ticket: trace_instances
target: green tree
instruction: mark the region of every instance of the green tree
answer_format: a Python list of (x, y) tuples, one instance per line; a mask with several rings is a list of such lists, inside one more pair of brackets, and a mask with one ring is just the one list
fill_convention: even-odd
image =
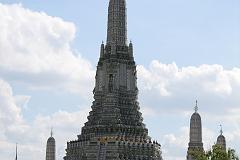
[(189, 152), (189, 153), (193, 159), (198, 160), (208, 160), (208, 159), (205, 152), (200, 150), (193, 150)]
[(236, 153), (237, 152), (233, 149), (228, 149), (228, 151), (223, 150), (220, 146), (216, 145), (214, 145), (211, 150), (210, 150), (206, 152), (198, 151), (199, 150), (191, 151), (190, 153), (193, 158), (193, 159), (198, 160), (240, 160)]
[(210, 157), (212, 158), (209, 160), (228, 160), (228, 153), (219, 146), (218, 145), (214, 145), (212, 149), (212, 152), (210, 153), (212, 153)]
[(239, 157), (237, 155), (235, 150), (233, 149), (228, 149), (228, 160), (239, 160)]

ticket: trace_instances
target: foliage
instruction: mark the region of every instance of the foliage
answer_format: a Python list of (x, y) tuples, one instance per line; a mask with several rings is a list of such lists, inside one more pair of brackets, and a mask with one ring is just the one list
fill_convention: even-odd
[(222, 149), (220, 146), (216, 145), (214, 145), (212, 150), (210, 156), (211, 159), (209, 160), (229, 160), (228, 157), (228, 152), (227, 154), (226, 150)]
[(199, 160), (208, 160), (206, 155), (204, 151), (196, 149), (196, 150), (189, 151), (189, 155), (191, 155), (192, 159)]
[(239, 160), (239, 158), (236, 154), (236, 151), (233, 149), (229, 149), (228, 152), (228, 160)]
[(236, 153), (237, 152), (233, 149), (230, 149), (229, 147), (228, 151), (227, 151), (223, 149), (219, 146), (218, 145), (214, 145), (212, 148), (212, 150), (205, 152), (200, 151), (196, 150), (197, 151), (191, 151), (189, 154), (194, 158), (192, 159), (199, 160), (240, 160)]

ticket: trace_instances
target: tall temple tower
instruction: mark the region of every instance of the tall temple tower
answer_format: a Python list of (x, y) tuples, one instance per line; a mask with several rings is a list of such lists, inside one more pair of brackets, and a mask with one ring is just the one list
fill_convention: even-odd
[(131, 42), (127, 45), (127, 25), (126, 4), (126, 0), (110, 0), (108, 11), (108, 21), (107, 40), (106, 44), (102, 43), (101, 45), (99, 62), (98, 62), (95, 80), (95, 87), (93, 91), (94, 95), (94, 100), (88, 118), (88, 120), (82, 128), (80, 136), (78, 134), (78, 139), (67, 143), (66, 155), (63, 160), (122, 160), (129, 159), (133, 160), (137, 159), (146, 160), (161, 160), (160, 144), (152, 140), (148, 135), (148, 130), (143, 122), (142, 114), (140, 112), (139, 104), (137, 100), (138, 96), (136, 66), (133, 55), (133, 45)]
[(187, 156), (187, 160), (193, 160), (191, 153), (197, 151), (202, 152), (204, 151), (203, 147), (202, 136), (202, 128), (201, 117), (199, 113), (198, 112), (198, 104), (196, 100), (195, 112), (192, 114), (190, 122), (190, 140), (188, 150)]
[(46, 160), (55, 160), (56, 156), (56, 148), (55, 139), (53, 137), (53, 133), (51, 129), (51, 135), (47, 141), (46, 154)]
[(221, 126), (220, 135), (218, 136), (216, 146), (217, 144), (220, 148), (221, 147), (222, 150), (226, 151), (226, 140), (223, 134), (222, 126), (220, 125)]

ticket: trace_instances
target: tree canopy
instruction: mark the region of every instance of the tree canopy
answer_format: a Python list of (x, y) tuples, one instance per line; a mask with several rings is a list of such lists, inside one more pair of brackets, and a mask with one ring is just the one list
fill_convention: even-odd
[(208, 152), (196, 151), (192, 151), (190, 154), (192, 155), (193, 159), (200, 160), (240, 160), (236, 153), (237, 152), (233, 149), (229, 148), (227, 151), (223, 149), (219, 146), (218, 145), (214, 145), (211, 150), (207, 151)]

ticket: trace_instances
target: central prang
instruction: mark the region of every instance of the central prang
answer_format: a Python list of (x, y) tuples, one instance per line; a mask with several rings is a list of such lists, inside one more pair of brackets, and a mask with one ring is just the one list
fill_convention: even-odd
[(100, 56), (95, 79), (94, 98), (92, 106), (92, 111), (89, 112), (88, 120), (82, 128), (82, 131), (77, 140), (75, 141), (68, 142), (65, 160), (113, 160), (128, 159), (132, 160), (136, 159), (147, 160), (161, 160), (160, 144), (152, 140), (148, 135), (148, 131), (143, 121), (142, 115), (139, 110), (140, 110), (139, 104), (137, 100), (138, 96), (136, 66), (133, 55), (133, 46), (131, 42), (127, 45), (127, 28), (126, 5), (125, 0), (110, 0), (108, 11), (108, 28), (106, 45), (102, 43), (100, 51)]

